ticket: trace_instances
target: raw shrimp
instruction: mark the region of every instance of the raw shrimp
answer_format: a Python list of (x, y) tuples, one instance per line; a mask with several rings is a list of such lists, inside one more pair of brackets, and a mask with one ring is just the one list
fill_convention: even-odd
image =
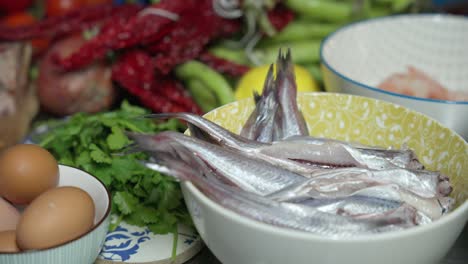
[(412, 66), (408, 66), (408, 71), (404, 73), (396, 73), (390, 76), (377, 86), (384, 90), (401, 94), (418, 97), (443, 100), (462, 101), (468, 101), (468, 93), (461, 91), (451, 91), (422, 71)]

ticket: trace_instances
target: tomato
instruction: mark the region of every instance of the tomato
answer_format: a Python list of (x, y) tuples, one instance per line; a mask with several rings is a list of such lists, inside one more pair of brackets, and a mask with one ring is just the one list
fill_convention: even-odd
[(86, 5), (86, 0), (46, 0), (46, 12), (47, 16), (59, 16), (80, 8)]
[(1, 11), (8, 14), (22, 11), (26, 9), (33, 4), (33, 0), (0, 0), (0, 11)]
[[(37, 18), (36, 18), (32, 15), (30, 13), (24, 12), (20, 12), (18, 13), (14, 13), (3, 18), (0, 23), (9, 27), (16, 27), (29, 25), (33, 24), (37, 22)], [(33, 47), (33, 51), (35, 55), (37, 55), (41, 53), (47, 49), (49, 44), (49, 40), (46, 38), (39, 38), (31, 40), (31, 43)]]

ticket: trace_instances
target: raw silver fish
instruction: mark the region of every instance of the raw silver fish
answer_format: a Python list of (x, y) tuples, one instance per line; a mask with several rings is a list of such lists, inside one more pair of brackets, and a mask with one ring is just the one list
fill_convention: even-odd
[(447, 196), (453, 191), (448, 177), (440, 173), (425, 170), (413, 151), (405, 147), (401, 149), (387, 149), (336, 140), (309, 136), (307, 126), (296, 100), (297, 92), (290, 50), (284, 57), (280, 50), (277, 62), (276, 79), (273, 78), (273, 70), (271, 66), (261, 96), (254, 94), (255, 108), (242, 130), (241, 135), (237, 135), (202, 117), (185, 113), (158, 114), (145, 116), (155, 118), (177, 118), (187, 121), (192, 137), (173, 132), (163, 132), (153, 136), (133, 133), (129, 134), (139, 147), (157, 158), (165, 165), (166, 174), (173, 174), (183, 180), (191, 180), (209, 197), (227, 208), (255, 219), (277, 225), (328, 235), (337, 236), (388, 231), (431, 222), (439, 218), (451, 209), (455, 201)]
[(155, 135), (149, 135), (134, 133), (128, 133), (129, 137), (137, 143), (139, 148), (145, 151), (160, 151), (173, 152), (175, 147), (179, 146), (183, 146), (203, 160), (212, 169), (224, 176), (244, 190), (259, 194), (264, 195), (274, 192), (292, 184), (307, 180), (303, 176), (279, 167), (274, 166), (262, 160), (253, 159), (238, 152), (205, 142), (192, 137), (186, 136), (180, 133), (171, 131), (166, 131)]
[(294, 186), (289, 186), (284, 189), (266, 196), (267, 198), (281, 202), (302, 202), (311, 199), (319, 199), (333, 198), (331, 199), (344, 198), (358, 195), (396, 201), (410, 205), (415, 208), (420, 212), (427, 216), (432, 220), (438, 219), (452, 208), (454, 201), (451, 197), (422, 197), (403, 188), (395, 184), (382, 184), (377, 182), (349, 179), (342, 181), (318, 184), (311, 184), (309, 181), (303, 185), (297, 184)]
[[(310, 197), (344, 197), (352, 194), (359, 190), (375, 186), (393, 184), (412, 192), (422, 197), (429, 198), (443, 195), (437, 192), (437, 187), (429, 186), (424, 186), (425, 182), (421, 183), (418, 177), (405, 174), (399, 174), (392, 171), (371, 171), (363, 169), (353, 168), (344, 168), (326, 171), (311, 178), (306, 181), (290, 185), (270, 195), (274, 199), (283, 201), (286, 199), (298, 199)], [(438, 184), (437, 178), (433, 184)], [(401, 171), (406, 172), (406, 170)]]
[(387, 150), (372, 148), (357, 147), (345, 142), (336, 140), (321, 138), (309, 137), (293, 137), (286, 140), (273, 142), (272, 145), (262, 146), (258, 151), (267, 155), (285, 159), (299, 160), (305, 162), (315, 163), (341, 167), (345, 166), (349, 166), (381, 170), (397, 167), (412, 169), (421, 169), (422, 165), (417, 160), (412, 151), (404, 150)]
[(277, 115), (276, 116), (276, 121), (279, 125), (279, 128), (275, 137), (276, 140), (288, 138), (288, 137), (302, 135), (302, 136), (309, 135), (307, 125), (301, 111), (299, 110), (297, 102), (297, 90), (295, 78), (294, 67), (291, 57), (291, 53), (289, 49), (284, 57), (280, 49), (276, 65), (276, 86), (277, 98), (279, 106)]
[(193, 127), (190, 128), (196, 128), (200, 129), (194, 137), (208, 141), (217, 142), (218, 144), (227, 146), (238, 150), (243, 149), (249, 151), (256, 148), (260, 146), (269, 145), (268, 143), (264, 143), (249, 139), (236, 134), (209, 120), (203, 117), (190, 113), (186, 113), (181, 112), (177, 113), (161, 113), (144, 115), (143, 117), (146, 118), (162, 119), (177, 118), (183, 120), (187, 122)]
[(339, 198), (310, 199), (300, 202), (300, 204), (307, 205), (323, 212), (354, 217), (359, 217), (372, 215), (383, 214), (396, 209), (403, 205), (402, 201), (397, 201), (359, 195), (347, 196), (349, 197)]
[(147, 115), (146, 118), (179, 118), (191, 124), (192, 131), (194, 127), (201, 129), (195, 136), (209, 142), (214, 142), (246, 153), (254, 158), (262, 159), (276, 165), (280, 165), (287, 169), (309, 177), (315, 174), (319, 169), (327, 168), (324, 164), (330, 165), (329, 167), (333, 167), (354, 166), (363, 168), (378, 169), (385, 169), (399, 167), (411, 169), (421, 169), (422, 165), (417, 160), (414, 154), (411, 150), (404, 149), (400, 150), (394, 149), (389, 150), (352, 144), (337, 140), (309, 137), (311, 136), (294, 136), (282, 141), (277, 141), (270, 143), (264, 143), (248, 139), (229, 131), (215, 123), (200, 116), (188, 113), (163, 113)]
[(382, 217), (378, 217), (356, 220), (350, 217), (343, 216), (326, 213), (304, 205), (276, 202), (255, 194), (236, 189), (205, 177), (199, 172), (204, 170), (196, 168), (189, 169), (183, 162), (169, 159), (163, 161), (157, 159), (160, 163), (155, 166), (148, 164), (149, 167), (176, 178), (182, 181), (190, 181), (194, 184), (206, 195), (211, 199), (227, 209), (234, 211), (240, 214), (258, 221), (278, 226), (300, 230), (330, 237), (347, 237), (361, 234), (378, 233), (393, 230), (398, 230), (415, 225), (416, 214), (414, 210), (404, 208), (400, 211), (396, 211)]
[(181, 119), (189, 123), (191, 134), (198, 138), (208, 142), (215, 142), (222, 146), (239, 151), (247, 155), (253, 159), (258, 159), (263, 160), (275, 166), (279, 166), (296, 173), (307, 176), (310, 176), (324, 168), (312, 166), (292, 160), (275, 157), (263, 154), (258, 151), (261, 147), (270, 145), (271, 144), (252, 140), (242, 137), (226, 129), (211, 121), (200, 116), (188, 113), (159, 113), (157, 114), (150, 114), (143, 117), (160, 119), (175, 118)]
[(454, 205), (454, 199), (449, 197), (437, 197), (429, 198), (421, 197), (406, 190), (396, 185), (382, 185), (370, 188), (364, 189), (356, 192), (356, 194), (382, 198), (387, 199), (399, 200), (405, 203), (410, 205), (415, 208), (421, 213), (433, 220), (439, 219), (441, 217), (452, 209)]
[(278, 108), (278, 103), (275, 97), (276, 95), (275, 91), (276, 89), (273, 72), (273, 65), (270, 65), (261, 96), (254, 92), (254, 98), (256, 105), (243, 127), (240, 133), (240, 135), (246, 138), (261, 142), (272, 142), (276, 125), (275, 118)]
[(273, 65), (270, 66), (261, 96), (254, 95), (254, 99), (256, 103), (255, 108), (249, 117), (240, 134), (248, 138), (262, 142), (270, 142), (276, 140), (280, 140), (291, 136), (304, 135), (309, 135), (307, 125), (303, 116), (297, 105), (297, 89), (295, 79), (294, 66), (292, 62), (290, 49), (284, 56), (280, 50), (276, 64), (276, 79), (274, 78), (273, 69)]
[[(422, 197), (430, 198), (436, 196), (446, 196), (450, 193), (452, 189), (445, 178), (441, 178), (439, 173), (430, 171), (413, 171), (400, 168), (384, 170), (373, 170), (352, 167), (329, 170), (324, 170), (317, 173), (306, 182), (298, 183), (298, 186), (290, 186), (286, 188), (298, 193), (298, 189), (309, 189), (322, 190), (329, 189), (333, 190), (337, 189), (343, 191), (351, 191), (370, 185), (376, 185), (395, 184)], [(351, 188), (350, 184), (355, 187)]]
[[(323, 162), (321, 155), (327, 156), (334, 166), (345, 166), (374, 167), (381, 168), (383, 163), (389, 168), (395, 168), (397, 164), (395, 164), (383, 157), (384, 149), (368, 148), (380, 154), (375, 156), (368, 155), (361, 147), (355, 151), (351, 151), (352, 155), (346, 150), (351, 149), (351, 147), (347, 148), (344, 142), (333, 140), (316, 139), (304, 136), (291, 138), (283, 141), (276, 141), (272, 143), (265, 143), (247, 139), (230, 131), (207, 119), (200, 116), (188, 113), (163, 113), (147, 115), (144, 117), (160, 119), (173, 118), (179, 118), (189, 123), (190, 131), (197, 137), (209, 142), (216, 142), (221, 145), (237, 150), (255, 159), (260, 159), (307, 177), (313, 177), (316, 173), (320, 173), (325, 167), (310, 160), (304, 161), (304, 155), (309, 152), (313, 155), (318, 156), (317, 160)], [(389, 150), (392, 160), (405, 160), (412, 162), (408, 157), (410, 156), (407, 151)], [(342, 152), (343, 154), (336, 153), (334, 151)], [(362, 165), (361, 161), (368, 163)], [(325, 155), (324, 151), (329, 151)], [(297, 155), (295, 152), (301, 152)]]

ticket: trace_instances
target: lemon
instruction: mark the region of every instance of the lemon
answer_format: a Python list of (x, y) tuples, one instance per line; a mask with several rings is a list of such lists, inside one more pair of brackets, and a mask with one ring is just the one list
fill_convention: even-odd
[[(269, 69), (269, 65), (265, 65), (263, 66), (255, 67), (251, 69), (241, 77), (237, 84), (235, 92), (235, 96), (237, 100), (252, 97), (254, 90), (261, 94), (266, 77)], [(313, 91), (318, 91), (320, 90), (319, 86), (316, 81), (308, 71), (303, 67), (298, 65), (294, 65), (295, 76), (296, 80), (297, 88), (298, 92)]]

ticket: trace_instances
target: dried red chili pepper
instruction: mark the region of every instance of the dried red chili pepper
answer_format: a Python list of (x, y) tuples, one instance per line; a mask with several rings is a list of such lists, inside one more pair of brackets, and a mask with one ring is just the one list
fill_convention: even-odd
[(155, 93), (149, 89), (143, 88), (141, 80), (136, 65), (132, 65), (127, 62), (129, 61), (120, 61), (113, 65), (112, 74), (112, 79), (122, 86), (131, 94), (137, 97), (144, 106), (156, 112), (185, 112), (186, 109), (174, 104), (169, 100), (163, 96)]
[(174, 103), (184, 107), (187, 110), (185, 111), (197, 114), (202, 114), (203, 112), (199, 106), (195, 102), (190, 95), (187, 90), (183, 87), (182, 83), (178, 82), (176, 78), (171, 76), (161, 76), (161, 77), (156, 79), (156, 80), (153, 84), (152, 91), (156, 93), (160, 94)]
[[(66, 58), (63, 58), (57, 61), (65, 70), (72, 70), (80, 68), (90, 64), (96, 59), (103, 58), (108, 51), (121, 49), (135, 46), (154, 41), (163, 37), (166, 32), (165, 27), (175, 22), (174, 20), (165, 16), (151, 14), (151, 12), (146, 12), (149, 14), (139, 13), (124, 23), (108, 23), (103, 27), (98, 35), (83, 45), (79, 51)], [(152, 8), (156, 10), (162, 10), (165, 12), (182, 16), (183, 13), (190, 12), (196, 7), (199, 1), (195, 0), (176, 1), (168, 0), (163, 0), (147, 8)]]
[(20, 40), (31, 39), (39, 37), (60, 37), (69, 33), (91, 27), (106, 20), (114, 20), (119, 17), (128, 17), (132, 16), (142, 9), (142, 6), (131, 4), (120, 6), (109, 5), (102, 5), (86, 7), (71, 12), (64, 15), (45, 19), (34, 24), (33, 25), (13, 28), (2, 26), (0, 26), (0, 40)]
[(184, 62), (198, 57), (208, 43), (214, 39), (231, 34), (239, 30), (241, 25), (239, 20), (231, 20), (220, 17), (214, 11), (212, 7), (212, 1), (200, 1), (196, 9), (183, 15), (166, 37), (146, 48), (155, 54), (155, 66), (161, 73), (168, 73), (177, 65)]
[(280, 31), (291, 22), (294, 18), (294, 14), (293, 12), (282, 5), (277, 5), (275, 8), (268, 12), (268, 18), (270, 22), (276, 30)]
[(137, 95), (143, 106), (148, 107), (148, 108), (155, 112), (162, 112), (160, 113), (169, 112), (190, 112), (185, 108), (179, 105), (175, 104), (174, 103), (163, 96), (152, 92), (152, 91), (143, 90)]
[(199, 106), (194, 102), (179, 82), (172, 78), (165, 76), (161, 76), (155, 77), (154, 70), (151, 63), (152, 57), (142, 50), (133, 50), (127, 52), (120, 57), (118, 62), (113, 65), (112, 74), (112, 79), (118, 83), (130, 93), (138, 98), (142, 104), (156, 112), (190, 112), (198, 114), (202, 113)]
[(232, 77), (239, 77), (246, 73), (250, 68), (249, 66), (238, 64), (234, 62), (221, 58), (218, 57), (210, 53), (205, 51), (200, 55), (198, 59), (217, 71), (218, 72), (228, 75)]

